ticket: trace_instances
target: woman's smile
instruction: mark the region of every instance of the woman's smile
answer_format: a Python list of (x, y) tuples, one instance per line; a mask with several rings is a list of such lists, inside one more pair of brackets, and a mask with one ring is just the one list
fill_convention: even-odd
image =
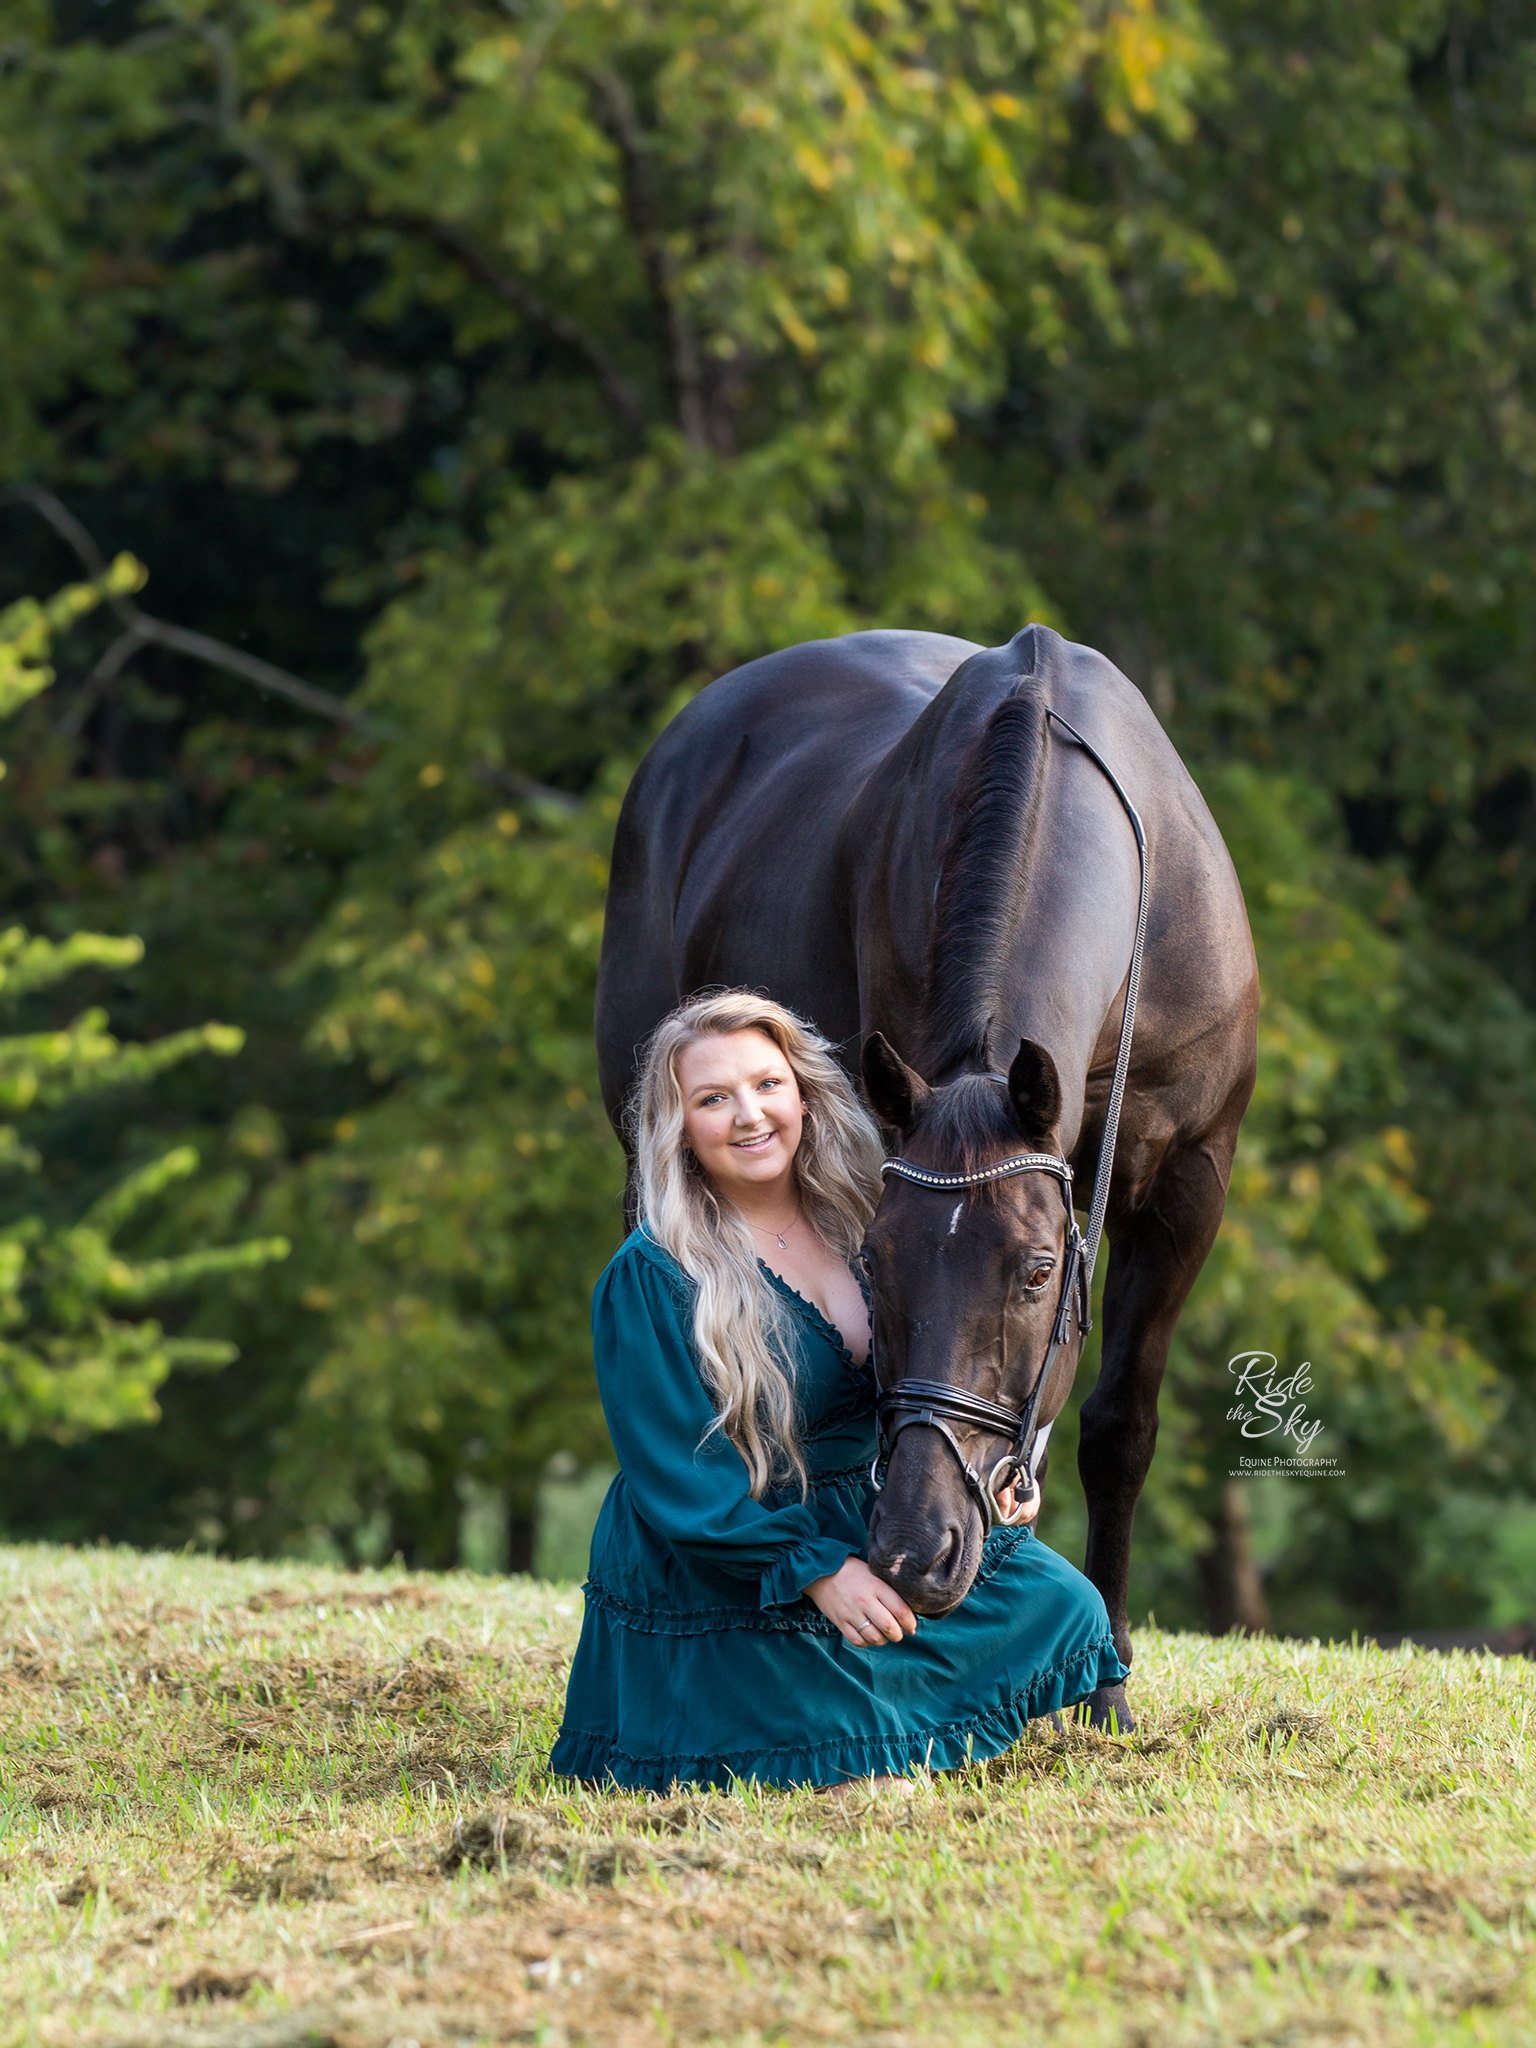
[(794, 1073), (775, 1042), (751, 1029), (697, 1039), (678, 1055), (677, 1069), (687, 1143), (700, 1167), (735, 1200), (746, 1199), (750, 1205), (768, 1202), (773, 1228), (798, 1209), (798, 1198), (790, 1178), (803, 1127), (804, 1107)]

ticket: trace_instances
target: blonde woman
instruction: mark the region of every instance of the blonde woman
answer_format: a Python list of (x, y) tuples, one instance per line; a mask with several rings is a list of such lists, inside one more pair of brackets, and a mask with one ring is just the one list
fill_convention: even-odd
[(973, 1591), (952, 1615), (922, 1621), (864, 1562), (876, 1428), (868, 1307), (853, 1264), (879, 1191), (879, 1137), (822, 1038), (783, 1007), (742, 990), (692, 999), (662, 1021), (647, 1047), (633, 1112), (642, 1221), (603, 1274), (594, 1296), (593, 1329), (599, 1388), (621, 1467), (594, 1531), (585, 1616), (551, 1769), (581, 1779), (664, 1792), (676, 1783), (832, 1786), (990, 1757), (1013, 1743), (1027, 1721), (1124, 1678), (1098, 1591), (1023, 1527), (994, 1533)]

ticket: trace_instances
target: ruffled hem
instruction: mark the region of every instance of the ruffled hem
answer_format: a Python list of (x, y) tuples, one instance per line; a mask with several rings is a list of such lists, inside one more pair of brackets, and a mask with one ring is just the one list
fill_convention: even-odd
[(878, 1737), (847, 1736), (808, 1746), (706, 1755), (657, 1757), (637, 1755), (623, 1749), (613, 1737), (592, 1731), (562, 1730), (551, 1754), (549, 1768), (555, 1775), (627, 1789), (666, 1793), (683, 1784), (728, 1790), (733, 1783), (755, 1781), (773, 1788), (829, 1786), (873, 1775), (905, 1775), (913, 1766), (934, 1771), (956, 1770), (1001, 1754), (1020, 1738), (1028, 1722), (1084, 1700), (1099, 1687), (1119, 1683), (1127, 1674), (1107, 1632), (1074, 1657), (1037, 1676), (1029, 1686), (995, 1709), (961, 1722)]
[[(840, 1538), (821, 1537), (799, 1546), (762, 1576), (759, 1587), (763, 1606), (710, 1605), (693, 1608), (658, 1608), (644, 1606), (590, 1578), (582, 1588), (587, 1605), (604, 1613), (617, 1627), (652, 1636), (697, 1636), (742, 1629), (837, 1636), (837, 1628), (803, 1596), (803, 1584), (838, 1569), (846, 1557), (860, 1554), (855, 1545)], [(995, 1531), (987, 1541), (974, 1583), (977, 1587), (995, 1578), (1022, 1546), (1034, 1540), (1032, 1530), (1025, 1526)]]
[[(602, 1611), (616, 1626), (644, 1635), (686, 1637), (743, 1629), (765, 1632), (793, 1632), (837, 1636), (837, 1628), (797, 1591), (785, 1604), (761, 1608), (726, 1606), (686, 1609), (654, 1609), (637, 1605), (590, 1579), (582, 1589), (588, 1607)], [(850, 1546), (841, 1551), (840, 1557), (855, 1554)], [(813, 1571), (811, 1577), (823, 1575)]]
[(819, 1472), (813, 1466), (808, 1475), (811, 1495), (817, 1497), (835, 1491), (874, 1495), (869, 1480), (870, 1458), (861, 1457), (856, 1462)]

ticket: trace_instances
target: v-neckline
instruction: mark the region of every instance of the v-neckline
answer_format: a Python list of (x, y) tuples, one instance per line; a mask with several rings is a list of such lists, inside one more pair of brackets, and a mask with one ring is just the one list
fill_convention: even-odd
[(855, 1359), (841, 1331), (821, 1310), (816, 1303), (803, 1295), (760, 1257), (758, 1264), (774, 1286), (802, 1310), (832, 1343), (848, 1366), (857, 1373), (868, 1369), (869, 1358), (862, 1362)]

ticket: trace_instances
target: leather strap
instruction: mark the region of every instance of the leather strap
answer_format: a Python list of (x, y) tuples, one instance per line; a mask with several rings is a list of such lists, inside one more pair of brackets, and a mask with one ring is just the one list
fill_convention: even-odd
[[(945, 1190), (981, 1185), (1028, 1171), (1049, 1172), (1061, 1181), (1067, 1209), (1067, 1238), (1057, 1311), (1044, 1359), (1022, 1411), (1017, 1412), (943, 1383), (904, 1379), (876, 1396), (882, 1443), (871, 1468), (871, 1481), (879, 1488), (878, 1470), (904, 1429), (918, 1423), (935, 1429), (952, 1447), (967, 1485), (989, 1527), (1018, 1520), (1037, 1486), (1032, 1467), (1037, 1415), (1057, 1358), (1068, 1338), (1075, 1308), (1080, 1339), (1091, 1331), (1091, 1284), (1107, 1208), (1121, 1111), (1127, 1080), (1147, 927), (1149, 866), (1145, 832), (1138, 814), (1121, 782), (1097, 750), (1061, 715), (1049, 707), (1046, 714), (1092, 759), (1110, 783), (1125, 810), (1136, 838), (1139, 867), (1138, 910), (1113, 1078), (1103, 1126), (1086, 1236), (1078, 1230), (1072, 1207), (1073, 1172), (1063, 1157), (1038, 1153), (1019, 1155), (972, 1173), (942, 1175), (895, 1158), (882, 1161), (881, 1176), (894, 1175), (922, 1187)], [(1009, 1438), (1010, 1448), (985, 1481), (966, 1457), (949, 1422)], [(995, 1496), (1000, 1484), (1022, 1479), (1029, 1484), (1012, 1517), (998, 1514)], [(1006, 1076), (986, 1077), (1005, 1084)]]
[[(1107, 1208), (1119, 1122), (1127, 1079), (1147, 927), (1149, 870), (1146, 837), (1140, 817), (1120, 781), (1098, 751), (1059, 714), (1050, 708), (1046, 713), (1088, 754), (1110, 783), (1125, 810), (1135, 835), (1139, 864), (1139, 893), (1137, 922), (1127, 979), (1125, 1002), (1112, 1085), (1103, 1128), (1087, 1233), (1084, 1238), (1086, 1273), (1090, 1289)], [(1090, 1319), (1083, 1324), (1083, 1335), (1092, 1327)]]

